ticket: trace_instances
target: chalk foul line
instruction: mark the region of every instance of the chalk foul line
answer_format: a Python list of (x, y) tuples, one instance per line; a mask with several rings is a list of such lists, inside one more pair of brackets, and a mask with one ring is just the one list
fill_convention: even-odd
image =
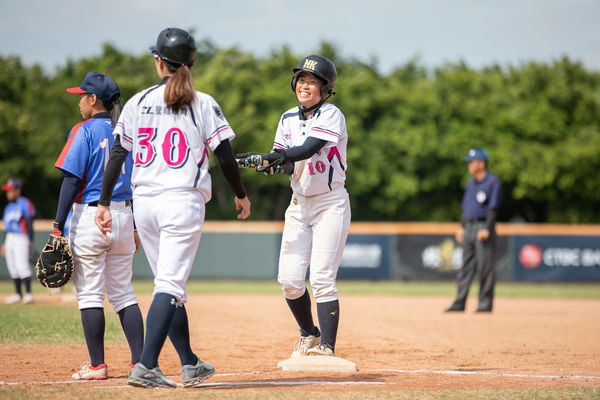
[(496, 372), (478, 371), (467, 371), (449, 370), (445, 371), (441, 370), (424, 370), (426, 369), (414, 370), (388, 369), (374, 369), (370, 370), (364, 370), (361, 372), (394, 372), (406, 374), (434, 374), (457, 375), (482, 375), (493, 376), (516, 377), (538, 379), (577, 379), (600, 380), (600, 376), (563, 375), (543, 375), (531, 374), (509, 373), (505, 373), (500, 371)]
[[(429, 370), (425, 369), (413, 370), (391, 369), (379, 369), (361, 370), (357, 372), (392, 372), (400, 374), (427, 374), (493, 376), (538, 379), (545, 379), (600, 380), (600, 376), (566, 375), (551, 375), (531, 374), (513, 373), (478, 371), (438, 370)], [(283, 386), (306, 385), (392, 385), (396, 382), (366, 381), (317, 381), (313, 380), (303, 381), (277, 380), (270, 380), (268, 381), (250, 381), (228, 382), (208, 382), (202, 383), (197, 387), (240, 386)], [(93, 383), (99, 385), (100, 381), (84, 380), (66, 380), (64, 381), (54, 381), (6, 382), (0, 381), (0, 386), (21, 385), (49, 385), (72, 384), (88, 384)], [(271, 373), (271, 371), (250, 371), (252, 372), (228, 373), (215, 374), (214, 377), (260, 375)], [(123, 385), (118, 386), (112, 385), (96, 386), (98, 388), (127, 388), (131, 386)]]

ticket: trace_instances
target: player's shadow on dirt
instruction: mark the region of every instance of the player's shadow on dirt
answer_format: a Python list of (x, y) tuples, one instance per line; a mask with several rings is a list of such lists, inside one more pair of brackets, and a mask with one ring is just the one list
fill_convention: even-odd
[(371, 385), (386, 384), (383, 379), (390, 375), (379, 373), (364, 373), (359, 372), (342, 376), (325, 376), (321, 375), (284, 378), (243, 381), (213, 382), (204, 382), (198, 388), (222, 389), (221, 390), (246, 388), (285, 387), (304, 386), (327, 385), (341, 386), (346, 385)]

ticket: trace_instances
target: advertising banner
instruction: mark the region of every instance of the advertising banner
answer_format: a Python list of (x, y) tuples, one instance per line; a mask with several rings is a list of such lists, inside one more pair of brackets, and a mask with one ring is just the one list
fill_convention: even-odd
[(558, 281), (566, 282), (585, 281), (600, 281), (600, 236), (514, 236), (514, 280), (547, 282)]
[[(451, 235), (414, 234), (410, 235), (398, 235), (397, 240), (398, 265), (394, 274), (396, 279), (409, 280), (452, 280), (456, 278), (456, 273), (462, 266), (462, 248)], [(508, 237), (499, 235), (496, 240), (496, 259), (495, 266), (498, 279), (510, 279), (510, 266), (508, 254)]]
[(356, 235), (352, 234), (348, 236), (339, 270), (337, 275), (339, 279), (391, 279), (391, 262), (390, 253), (391, 247), (390, 243), (393, 238), (391, 235)]

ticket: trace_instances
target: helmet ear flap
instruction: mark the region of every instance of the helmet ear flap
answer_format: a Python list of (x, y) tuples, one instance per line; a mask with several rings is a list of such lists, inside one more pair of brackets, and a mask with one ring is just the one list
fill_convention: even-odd
[(298, 76), (304, 71), (300, 70), (299, 71), (295, 71), (293, 77), (292, 75), (291, 84), (291, 88), (294, 93), (296, 92), (296, 87), (298, 79)]

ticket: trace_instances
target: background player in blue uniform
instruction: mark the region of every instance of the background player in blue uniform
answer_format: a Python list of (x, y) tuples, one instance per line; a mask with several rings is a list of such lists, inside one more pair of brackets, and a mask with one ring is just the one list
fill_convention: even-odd
[[(25, 304), (32, 303), (34, 299), (31, 293), (31, 280), (30, 251), (33, 239), (33, 218), (35, 214), (35, 210), (31, 202), (25, 197), (21, 195), (22, 184), (19, 180), (11, 178), (4, 184), (2, 188), (6, 193), (8, 203), (4, 210), (3, 219), (5, 227), (5, 236), (1, 248), (1, 255), (5, 257), (9, 273), (14, 283), (15, 289), (15, 294), (6, 299), (6, 304), (11, 304), (22, 302)], [(25, 293), (23, 296), (22, 287), (22, 283), (25, 289)]]
[[(75, 125), (70, 132), (67, 142), (55, 164), (65, 175), (61, 188), (53, 235), (59, 236), (64, 234), (64, 226), (68, 212), (72, 209), (69, 237), (74, 260), (74, 270), (73, 279), (85, 337), (91, 361), (72, 376), (76, 379), (107, 379), (107, 368), (104, 358), (104, 336), (105, 320), (103, 306), (104, 292), (120, 320), (130, 347), (132, 366), (139, 361), (143, 345), (143, 319), (131, 285), (132, 262), (139, 240), (135, 240), (133, 216), (131, 205), (132, 192), (130, 183), (132, 166), (131, 156), (127, 159), (120, 171), (114, 190), (111, 207), (116, 228), (106, 242), (94, 223), (104, 171), (113, 143), (112, 128), (120, 113), (119, 101), (120, 91), (116, 83), (106, 75), (89, 71), (79, 87), (70, 88), (65, 91), (80, 95), (79, 107), (84, 121)], [(113, 121), (109, 111), (113, 111)]]
[(488, 156), (484, 149), (474, 148), (462, 159), (468, 163), (468, 171), (473, 177), (468, 183), (462, 199), (462, 210), (461, 225), (455, 235), (457, 242), (463, 246), (463, 265), (458, 274), (457, 281), (458, 288), (456, 298), (453, 303), (446, 311), (464, 311), (469, 288), (477, 270), (480, 276), (479, 301), (477, 312), (492, 312), (495, 282), (494, 262), (496, 237), (495, 226), (497, 213), (500, 206), (501, 184), (497, 177), (492, 174), (487, 170)]

